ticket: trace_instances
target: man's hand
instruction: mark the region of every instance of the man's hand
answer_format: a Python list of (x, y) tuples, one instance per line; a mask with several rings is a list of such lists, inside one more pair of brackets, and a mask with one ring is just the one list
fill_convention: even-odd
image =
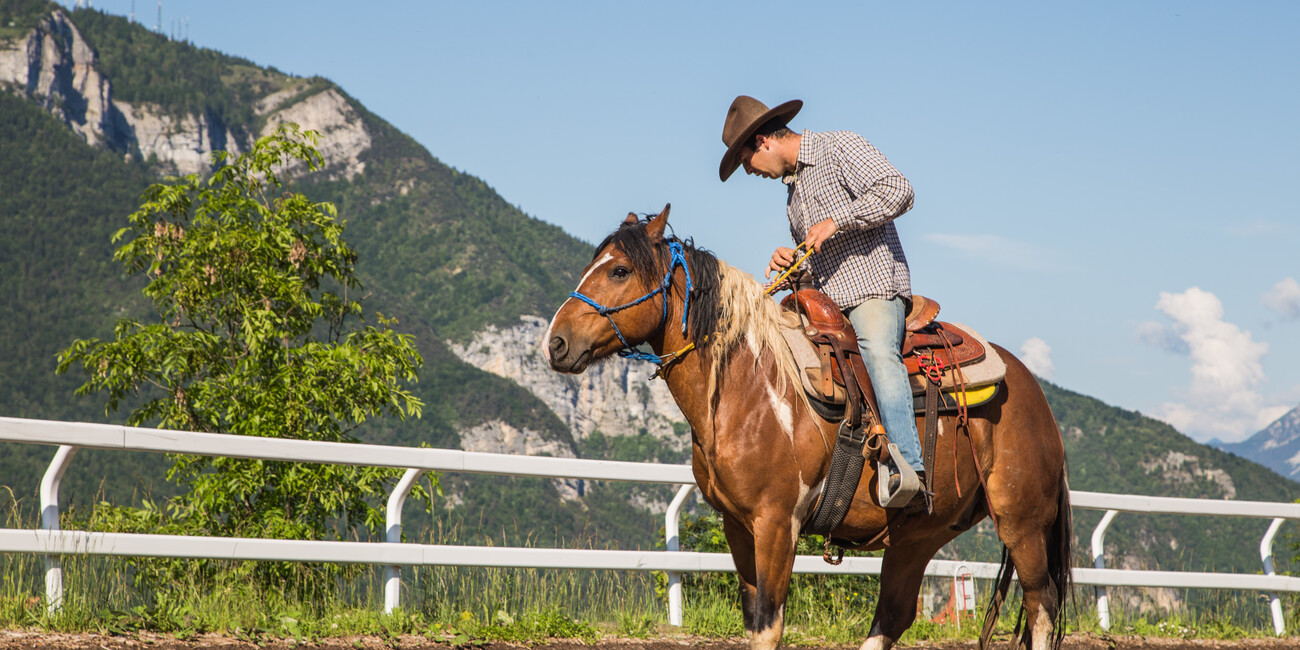
[(831, 219), (826, 219), (810, 227), (804, 242), (805, 247), (810, 248), (816, 252), (820, 252), (821, 246), (838, 232), (838, 225)]
[(794, 249), (787, 247), (779, 247), (773, 253), (765, 274), (765, 278), (771, 278), (772, 271), (781, 272), (794, 261)]

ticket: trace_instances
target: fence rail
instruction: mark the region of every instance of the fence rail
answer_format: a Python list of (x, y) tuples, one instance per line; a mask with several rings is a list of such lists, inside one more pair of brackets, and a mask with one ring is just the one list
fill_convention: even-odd
[[(525, 456), (359, 444), (315, 442), (0, 417), (0, 441), (59, 445), (41, 484), (42, 529), (0, 529), (0, 551), (45, 555), (47, 604), (54, 610), (62, 603), (62, 574), (58, 556), (72, 554), (374, 564), (386, 566), (385, 611), (400, 604), (400, 567), (430, 565), (573, 569), (651, 570), (668, 572), (670, 623), (682, 624), (681, 573), (735, 570), (729, 555), (679, 551), (678, 530), (679, 514), (695, 486), (690, 466)], [(307, 541), (59, 531), (58, 489), (77, 448), (113, 449), (408, 469), (389, 497), (386, 542)], [(464, 472), (539, 477), (674, 484), (681, 487), (665, 515), (666, 551), (588, 550), (401, 544), (401, 505), (412, 485), (424, 471)], [(1076, 584), (1096, 586), (1101, 626), (1110, 629), (1106, 586), (1236, 589), (1268, 592), (1275, 633), (1284, 634), (1284, 618), (1277, 592), (1300, 592), (1300, 578), (1275, 575), (1270, 549), (1283, 522), (1300, 519), (1300, 504), (1154, 497), (1071, 491), (1072, 506), (1106, 511), (1092, 536), (1093, 568), (1074, 568)], [(1105, 533), (1119, 512), (1266, 518), (1272, 520), (1259, 543), (1264, 575), (1105, 569), (1103, 551)], [(851, 557), (834, 567), (816, 556), (798, 556), (793, 567), (796, 573), (880, 574), (881, 558)], [(998, 567), (995, 563), (932, 560), (925, 575), (949, 578), (961, 573), (980, 578), (995, 578)]]

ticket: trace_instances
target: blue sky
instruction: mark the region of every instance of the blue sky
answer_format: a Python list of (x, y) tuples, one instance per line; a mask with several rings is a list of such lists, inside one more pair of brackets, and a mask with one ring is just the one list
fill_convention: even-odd
[[(788, 243), (783, 185), (739, 174), (723, 185), (717, 178), (723, 116), (734, 95), (747, 93), (771, 105), (797, 97), (806, 102), (795, 129), (860, 131), (914, 183), (917, 207), (896, 222), (913, 271), (913, 289), (943, 303), (943, 318), (972, 325), (1060, 386), (1169, 421), (1197, 440), (1242, 440), (1300, 402), (1300, 214), (1295, 195), (1300, 168), (1300, 2), (885, 3), (774, 3), (420, 2), (372, 3), (166, 0), (163, 5), (164, 32), (186, 18), (191, 41), (299, 75), (327, 77), (452, 166), (482, 178), (510, 202), (590, 243), (600, 240), (629, 211), (652, 212), (671, 202), (674, 228), (738, 267), (760, 275), (773, 248)], [(94, 0), (94, 8), (129, 15), (132, 0)], [(157, 4), (135, 0), (138, 21), (154, 26)]]

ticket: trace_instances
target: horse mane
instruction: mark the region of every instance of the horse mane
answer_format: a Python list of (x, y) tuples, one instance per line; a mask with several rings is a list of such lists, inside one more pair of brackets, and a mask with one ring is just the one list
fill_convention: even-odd
[[(626, 255), (635, 272), (651, 278), (661, 278), (667, 270), (670, 259), (668, 248), (670, 242), (680, 242), (686, 255), (693, 285), (688, 312), (687, 336), (699, 352), (711, 356), (713, 371), (708, 391), (712, 394), (726, 364), (739, 345), (746, 343), (753, 354), (756, 371), (764, 351), (770, 352), (778, 365), (776, 393), (783, 396), (790, 383), (801, 387), (800, 371), (780, 329), (801, 326), (796, 315), (782, 311), (776, 302), (764, 294), (762, 286), (749, 274), (731, 266), (706, 249), (696, 247), (692, 239), (680, 240), (673, 234), (657, 242), (652, 242), (646, 232), (646, 221), (626, 222), (596, 247), (597, 253), (612, 244)], [(800, 387), (797, 392), (807, 401), (806, 393)]]

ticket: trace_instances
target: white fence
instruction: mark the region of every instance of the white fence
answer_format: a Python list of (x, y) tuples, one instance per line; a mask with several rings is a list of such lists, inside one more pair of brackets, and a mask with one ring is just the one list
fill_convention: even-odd
[[(695, 485), (690, 466), (523, 456), (371, 445), (301, 441), (0, 417), (0, 441), (60, 445), (40, 485), (42, 529), (0, 529), (0, 551), (45, 555), (47, 606), (57, 609), (62, 601), (62, 573), (58, 555), (74, 554), (376, 564), (386, 566), (385, 611), (390, 611), (400, 603), (400, 573), (403, 566), (436, 565), (573, 569), (651, 570), (668, 572), (670, 623), (682, 625), (682, 572), (735, 570), (729, 555), (679, 551), (678, 518)], [(76, 448), (113, 449), (408, 469), (388, 499), (387, 541), (374, 543), (201, 537), (65, 531), (59, 529), (58, 489)], [(411, 487), (424, 471), (463, 472), (543, 477), (673, 484), (680, 487), (665, 516), (667, 551), (588, 550), (401, 544), (401, 507)], [(1300, 519), (1300, 504), (1167, 498), (1071, 491), (1072, 506), (1106, 511), (1092, 536), (1093, 568), (1074, 568), (1075, 583), (1095, 586), (1102, 627), (1110, 629), (1106, 586), (1236, 589), (1267, 592), (1276, 634), (1284, 634), (1284, 619), (1278, 592), (1300, 592), (1300, 578), (1275, 575), (1272, 558), (1273, 539), (1284, 521)], [(1104, 534), (1119, 512), (1204, 515), (1272, 519), (1259, 544), (1263, 575), (1105, 569), (1103, 555)], [(834, 567), (817, 556), (798, 556), (793, 569), (798, 573), (880, 574), (880, 558), (851, 557)], [(950, 578), (960, 573), (988, 579), (996, 577), (998, 564), (933, 560), (925, 575)]]

